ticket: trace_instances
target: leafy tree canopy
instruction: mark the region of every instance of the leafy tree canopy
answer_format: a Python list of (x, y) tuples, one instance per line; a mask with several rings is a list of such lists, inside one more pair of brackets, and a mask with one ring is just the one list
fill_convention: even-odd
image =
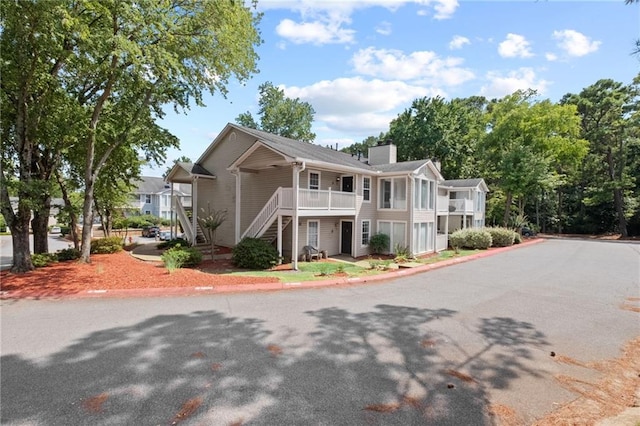
[(286, 97), (283, 90), (276, 87), (270, 82), (266, 82), (259, 86), (260, 95), (258, 116), (259, 123), (249, 111), (241, 114), (236, 118), (236, 122), (243, 126), (264, 131), (285, 137), (306, 142), (312, 142), (316, 136), (311, 130), (315, 113), (311, 104), (302, 101), (298, 98), (294, 99)]

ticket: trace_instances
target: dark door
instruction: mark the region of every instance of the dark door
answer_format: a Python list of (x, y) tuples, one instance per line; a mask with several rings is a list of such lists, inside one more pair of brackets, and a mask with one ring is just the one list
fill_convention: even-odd
[(347, 221), (341, 221), (341, 254), (347, 254), (352, 255), (352, 242), (353, 226), (353, 222)]
[(342, 192), (353, 192), (353, 176), (345, 176), (341, 178), (342, 184)]

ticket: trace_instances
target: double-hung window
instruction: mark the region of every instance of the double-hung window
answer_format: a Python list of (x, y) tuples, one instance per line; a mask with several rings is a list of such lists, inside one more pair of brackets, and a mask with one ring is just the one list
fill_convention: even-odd
[(320, 188), (320, 173), (316, 172), (309, 172), (309, 179), (308, 188), (311, 190), (319, 190)]
[(371, 198), (371, 178), (369, 177), (363, 177), (363, 201), (368, 202), (370, 202)]
[(370, 232), (370, 221), (368, 220), (363, 220), (362, 222), (361, 235), (361, 246), (365, 246), (369, 244)]
[(382, 209), (406, 210), (406, 179), (403, 177), (399, 178), (386, 178), (380, 179), (380, 187), (379, 208)]
[(151, 202), (151, 194), (145, 194), (145, 202), (146, 204), (150, 204)]

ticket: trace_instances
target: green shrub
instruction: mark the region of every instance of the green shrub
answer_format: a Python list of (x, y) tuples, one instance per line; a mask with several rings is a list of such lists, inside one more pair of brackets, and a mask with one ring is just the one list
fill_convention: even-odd
[(61, 236), (69, 235), (70, 233), (70, 227), (68, 226), (61, 226)]
[(44, 267), (48, 266), (58, 261), (57, 255), (54, 253), (35, 253), (31, 255), (33, 266), (37, 268)]
[(254, 238), (245, 238), (232, 249), (232, 260), (235, 265), (242, 268), (253, 269), (267, 269), (272, 267), (277, 264), (278, 258), (278, 252), (273, 246), (262, 240)]
[(60, 250), (56, 252), (57, 257), (58, 261), (66, 261), (78, 259), (80, 258), (80, 251), (74, 248), (70, 247), (70, 248)]
[(369, 243), (370, 252), (374, 253), (379, 254), (387, 252), (389, 247), (390, 239), (388, 235), (380, 233), (370, 236)]
[(185, 246), (187, 246), (187, 241), (181, 238), (177, 238), (167, 241), (163, 241), (156, 246), (160, 249), (166, 249), (174, 247), (178, 245)]
[(520, 234), (520, 233), (514, 231), (514, 244), (521, 244), (522, 242), (522, 238)]
[(484, 229), (491, 234), (492, 242), (492, 246), (497, 247), (505, 247), (513, 245), (514, 243), (516, 232), (510, 229), (502, 227), (489, 227)]
[(114, 237), (107, 237), (91, 241), (91, 247), (90, 252), (93, 254), (109, 254), (119, 252), (123, 250), (123, 245), (121, 237), (112, 236)]
[(129, 227), (139, 229), (139, 228), (143, 228), (145, 226), (151, 226), (152, 224), (151, 222), (144, 218), (147, 216), (133, 216), (126, 219)]
[(475, 229), (463, 229), (456, 231), (450, 235), (449, 242), (452, 248), (457, 249), (461, 248), (474, 249), (486, 249), (490, 247), (492, 242), (491, 234), (485, 230)]
[(161, 256), (162, 259), (166, 268), (171, 272), (176, 269), (186, 267), (193, 267), (198, 265), (202, 260), (202, 253), (197, 249), (190, 247), (185, 247), (178, 244), (173, 247), (165, 251)]
[(169, 226), (171, 225), (171, 221), (168, 219), (161, 219), (160, 224), (162, 226)]

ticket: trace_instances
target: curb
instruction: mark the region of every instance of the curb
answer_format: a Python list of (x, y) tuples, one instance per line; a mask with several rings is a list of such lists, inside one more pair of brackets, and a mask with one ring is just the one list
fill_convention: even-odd
[(43, 295), (27, 291), (0, 292), (0, 300), (17, 299), (73, 299), (98, 298), (159, 297), (225, 294), (236, 293), (304, 289), (352, 285), (358, 285), (379, 282), (418, 274), (495, 255), (508, 251), (544, 242), (543, 238), (536, 238), (520, 244), (507, 247), (501, 247), (467, 256), (456, 258), (408, 269), (403, 269), (373, 276), (284, 283), (262, 283), (207, 286), (154, 288), (102, 290), (89, 290), (73, 294), (65, 293), (52, 293)]

